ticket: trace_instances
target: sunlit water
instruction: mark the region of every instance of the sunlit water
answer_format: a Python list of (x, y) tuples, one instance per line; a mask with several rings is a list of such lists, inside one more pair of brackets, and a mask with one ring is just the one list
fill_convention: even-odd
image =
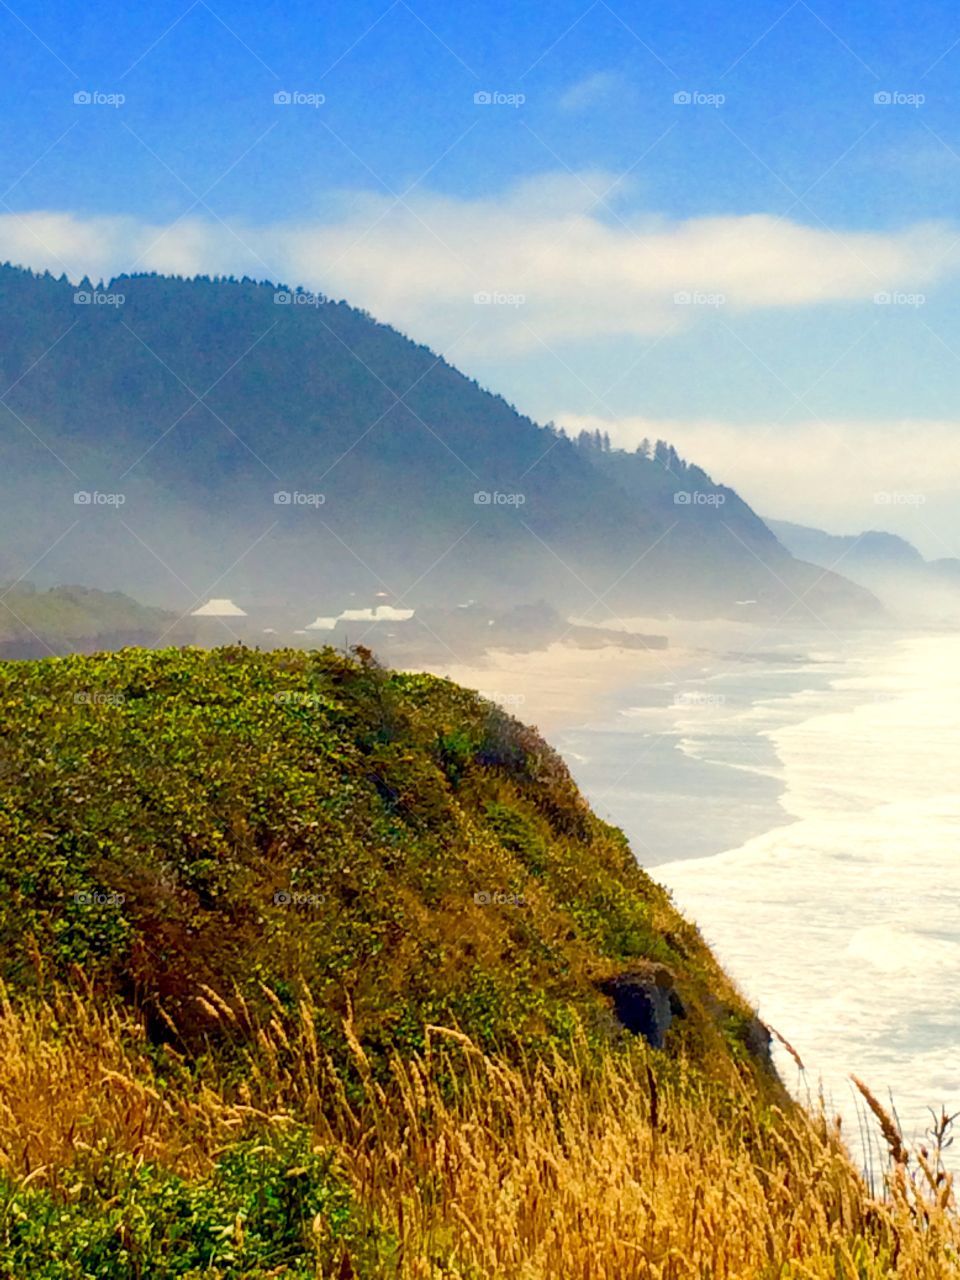
[[(859, 1130), (849, 1076), (857, 1073), (885, 1103), (891, 1094), (906, 1137), (920, 1139), (930, 1123), (929, 1107), (960, 1111), (960, 635), (839, 642), (807, 664), (773, 662), (749, 672), (733, 669), (700, 681), (693, 690), (667, 684), (609, 725), (567, 736), (563, 744), (576, 775), (598, 809), (626, 829), (640, 860), (671, 890), (764, 1018), (791, 1041), (807, 1065), (807, 1082), (815, 1091), (820, 1077), (832, 1109), (842, 1113), (851, 1147), (860, 1156)], [(793, 1061), (779, 1050), (778, 1064), (786, 1082), (800, 1085)]]

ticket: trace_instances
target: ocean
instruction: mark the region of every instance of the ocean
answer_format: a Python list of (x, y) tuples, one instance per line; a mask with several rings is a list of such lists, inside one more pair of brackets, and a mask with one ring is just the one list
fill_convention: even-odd
[[(560, 735), (559, 748), (597, 812), (624, 828), (642, 865), (670, 890), (763, 1018), (791, 1042), (805, 1063), (804, 1074), (779, 1046), (775, 1056), (782, 1078), (800, 1096), (815, 1095), (821, 1082), (830, 1113), (841, 1113), (850, 1151), (866, 1163), (860, 1116), (849, 1075), (857, 1074), (885, 1104), (892, 1103), (908, 1141), (922, 1140), (931, 1123), (930, 1108), (960, 1113), (960, 634), (828, 636), (793, 636), (756, 661), (713, 661), (691, 680), (684, 672), (635, 691), (613, 719)], [(947, 1162), (960, 1172), (959, 1141)]]

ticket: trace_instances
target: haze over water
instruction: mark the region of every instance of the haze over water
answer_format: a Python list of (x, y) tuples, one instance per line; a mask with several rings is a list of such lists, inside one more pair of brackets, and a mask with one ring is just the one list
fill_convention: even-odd
[[(862, 1154), (849, 1075), (855, 1072), (884, 1102), (891, 1093), (907, 1138), (920, 1137), (931, 1122), (927, 1106), (960, 1112), (960, 1059), (955, 1049), (960, 1007), (960, 635), (937, 635), (898, 641), (844, 640), (809, 666), (729, 673), (703, 683), (717, 694), (716, 705), (673, 708), (673, 729), (664, 735), (663, 709), (635, 708), (620, 721), (620, 759), (629, 764), (622, 725), (644, 725), (634, 746), (645, 753), (640, 774), (627, 772), (612, 796), (603, 794), (602, 770), (611, 766), (609, 730), (585, 731), (566, 740), (572, 766), (600, 809), (625, 826), (641, 861), (670, 889), (764, 1018), (792, 1042), (807, 1065), (807, 1082), (814, 1091), (821, 1076), (830, 1109), (840, 1111), (854, 1155)], [(617, 803), (632, 790), (645, 802), (656, 791), (683, 798), (678, 833), (664, 849), (659, 823), (642, 825), (642, 806)], [(797, 1066), (781, 1050), (776, 1057), (785, 1081), (797, 1084)], [(685, 831), (701, 856), (683, 859), (678, 844)], [(662, 761), (671, 756), (674, 776), (666, 787)], [(749, 697), (766, 684), (767, 696)]]

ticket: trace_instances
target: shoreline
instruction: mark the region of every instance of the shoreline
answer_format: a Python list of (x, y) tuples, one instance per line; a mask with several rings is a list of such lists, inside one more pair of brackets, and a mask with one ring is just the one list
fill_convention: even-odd
[(483, 658), (471, 663), (417, 664), (405, 669), (430, 671), (480, 693), (504, 708), (518, 719), (536, 728), (553, 746), (555, 736), (606, 719), (622, 707), (626, 692), (642, 684), (657, 685), (693, 678), (708, 656), (688, 647), (641, 649), (608, 645), (589, 649), (556, 641), (542, 649), (527, 651), (491, 648)]
[[(651, 869), (761, 1014), (787, 1035), (843, 1119), (851, 1149), (856, 1149), (858, 1116), (847, 1090), (848, 1072), (856, 1070), (879, 1097), (891, 1090), (909, 1141), (922, 1137), (930, 1106), (958, 1110), (955, 1062), (956, 976), (960, 969), (960, 933), (953, 924), (960, 886), (951, 852), (959, 813), (953, 782), (959, 686), (955, 673), (956, 638), (952, 635), (900, 637), (889, 649), (848, 647), (849, 669), (770, 734), (783, 767), (782, 821), (721, 852), (694, 858), (677, 857)], [(788, 1057), (776, 1045), (773, 1053), (785, 1082), (797, 1075)], [(800, 1097), (807, 1085), (799, 1078), (792, 1090)], [(922, 727), (940, 725), (934, 738)], [(948, 1162), (960, 1174), (956, 1156)]]
[[(611, 633), (666, 635), (669, 644), (663, 648), (636, 648), (609, 642), (589, 647), (557, 640), (541, 648), (492, 646), (476, 659), (440, 661), (433, 658), (397, 663), (402, 670), (432, 672), (483, 694), (549, 737), (601, 722), (607, 722), (637, 699), (654, 691), (674, 688), (678, 696), (707, 682), (740, 672), (761, 671), (773, 665), (801, 670), (819, 665), (823, 650), (833, 648), (842, 638), (819, 630), (783, 632), (745, 622), (637, 617), (606, 626), (603, 631), (608, 638)], [(584, 619), (571, 618), (571, 626), (589, 626)], [(651, 709), (664, 704), (650, 701)]]

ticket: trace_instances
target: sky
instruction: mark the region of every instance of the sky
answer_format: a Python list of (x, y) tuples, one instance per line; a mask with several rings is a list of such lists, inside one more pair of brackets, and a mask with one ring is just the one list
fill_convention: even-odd
[(661, 434), (766, 514), (845, 532), (884, 527), (906, 535), (930, 557), (960, 555), (960, 307), (960, 13), (945, 5), (830, 2), (654, 5), (561, 0), (556, 3), (442, 4), (437, 0), (365, 0), (345, 5), (165, 1), (129, 9), (94, 0), (0, 0), (2, 147), (0, 151), (0, 259), (94, 280), (132, 270), (257, 276), (344, 298), (429, 346), (540, 421), (601, 428), (625, 446)]

